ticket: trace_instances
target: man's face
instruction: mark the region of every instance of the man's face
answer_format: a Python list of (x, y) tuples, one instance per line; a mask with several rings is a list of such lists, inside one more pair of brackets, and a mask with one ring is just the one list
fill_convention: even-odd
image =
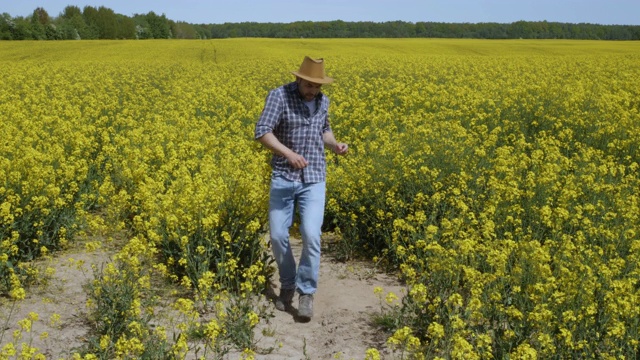
[(320, 91), (322, 84), (318, 84), (308, 81), (304, 79), (299, 78), (297, 79), (299, 91), (302, 98), (306, 101), (311, 101), (317, 96)]

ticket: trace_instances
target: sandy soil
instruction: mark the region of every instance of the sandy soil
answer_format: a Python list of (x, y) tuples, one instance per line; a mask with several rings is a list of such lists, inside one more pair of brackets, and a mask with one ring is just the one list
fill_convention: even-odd
[[(42, 261), (37, 265), (42, 268), (50, 267), (56, 270), (55, 274), (42, 284), (29, 288), (25, 299), (14, 304), (7, 299), (0, 299), (0, 332), (4, 330), (3, 336), (0, 340), (0, 349), (7, 343), (13, 341), (13, 333), (21, 328), (16, 322), (27, 317), (30, 312), (38, 313), (38, 320), (33, 323), (31, 331), (22, 331), (22, 337), (16, 344), (26, 343), (39, 349), (37, 353), (42, 353), (49, 359), (68, 359), (78, 347), (82, 346), (90, 329), (86, 317), (86, 307), (87, 295), (83, 286), (93, 279), (92, 264), (99, 265), (110, 261), (108, 251), (99, 250), (88, 252), (76, 249), (55, 256), (47, 260)], [(49, 336), (43, 337), (43, 332)]]
[[(387, 359), (385, 348), (386, 335), (377, 330), (372, 323), (372, 314), (379, 311), (382, 305), (378, 296), (374, 294), (374, 287), (381, 286), (385, 294), (390, 291), (401, 297), (403, 288), (396, 280), (389, 276), (376, 271), (366, 264), (360, 263), (342, 263), (334, 261), (330, 255), (324, 255), (321, 264), (318, 292), (314, 298), (314, 317), (307, 323), (298, 321), (295, 309), (290, 312), (282, 312), (275, 310), (275, 316), (268, 325), (275, 330), (275, 337), (282, 343), (282, 347), (271, 354), (258, 357), (265, 359), (364, 359), (367, 348), (376, 347)], [(294, 253), (299, 254), (300, 241), (292, 241)], [(297, 309), (297, 295), (292, 305)], [(273, 297), (280, 292), (276, 285)], [(273, 341), (266, 337), (264, 341)]]
[[(256, 359), (364, 359), (366, 350), (372, 347), (377, 348), (386, 360), (393, 358), (385, 348), (386, 335), (380, 332), (372, 323), (372, 314), (380, 310), (382, 305), (378, 295), (374, 294), (374, 287), (381, 286), (385, 294), (390, 291), (401, 297), (404, 289), (394, 278), (376, 271), (368, 264), (352, 262), (346, 263), (335, 262), (325, 251), (321, 264), (319, 286), (314, 303), (314, 317), (308, 322), (299, 322), (294, 309), (289, 312), (281, 312), (275, 309), (272, 302), (279, 290), (276, 283), (268, 293), (264, 303), (273, 309), (274, 317), (258, 325), (256, 335), (259, 349), (275, 348), (257, 355)], [(40, 316), (29, 333), (23, 331), (22, 338), (18, 343), (29, 343), (50, 359), (68, 359), (86, 340), (90, 331), (90, 325), (86, 320), (86, 307), (87, 296), (83, 286), (93, 279), (92, 263), (99, 266), (109, 261), (112, 252), (104, 250), (89, 252), (79, 249), (60, 254), (46, 261), (45, 265), (56, 269), (56, 273), (44, 284), (29, 290), (27, 298), (13, 307), (7, 298), (0, 299), (0, 334), (5, 333), (0, 340), (0, 350), (4, 344), (12, 341), (14, 331), (20, 328), (17, 322), (33, 311)], [(298, 255), (301, 245), (299, 240), (292, 240), (294, 251)], [(50, 317), (57, 313), (60, 317), (56, 324), (50, 324)], [(239, 354), (230, 354), (229, 359), (237, 358)], [(45, 339), (40, 338), (43, 332), (49, 333)], [(297, 309), (297, 295), (293, 304)]]

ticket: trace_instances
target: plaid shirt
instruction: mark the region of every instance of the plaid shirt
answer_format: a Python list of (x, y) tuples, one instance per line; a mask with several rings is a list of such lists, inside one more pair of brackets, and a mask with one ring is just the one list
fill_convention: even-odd
[(314, 183), (326, 181), (326, 164), (323, 137), (324, 132), (331, 131), (328, 119), (329, 98), (321, 93), (316, 96), (316, 112), (312, 114), (301, 98), (296, 81), (270, 91), (266, 99), (265, 106), (255, 127), (255, 140), (270, 132), (284, 145), (293, 151), (303, 156), (309, 164), (303, 169), (294, 169), (284, 157), (274, 154), (271, 163), (273, 171), (291, 181), (298, 181), (306, 183)]

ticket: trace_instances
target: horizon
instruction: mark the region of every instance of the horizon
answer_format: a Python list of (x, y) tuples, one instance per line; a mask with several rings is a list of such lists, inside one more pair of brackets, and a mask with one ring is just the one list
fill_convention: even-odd
[(27, 0), (1, 6), (0, 13), (7, 13), (12, 17), (26, 17), (31, 15), (36, 8), (41, 7), (52, 17), (58, 17), (67, 6), (76, 6), (82, 9), (86, 6), (98, 7), (103, 6), (119, 14), (131, 17), (137, 14), (155, 13), (173, 21), (194, 24), (259, 23), (332, 22), (332, 21), (381, 23), (399, 21), (410, 23), (428, 22), (466, 24), (492, 23), (509, 24), (517, 21), (605, 25), (640, 25), (640, 1), (620, 0), (609, 1), (597, 0), (550, 0), (528, 1), (489, 0), (477, 1), (470, 0), (438, 1), (402, 0), (393, 2), (376, 0), (369, 1), (355, 0), (347, 3), (337, 0), (321, 0), (315, 8), (303, 3), (287, 0), (270, 1), (244, 0), (231, 3), (214, 1), (210, 2), (191, 0), (184, 1), (179, 4), (168, 0), (155, 1), (145, 0), (132, 2), (123, 0), (109, 1), (88, 0), (84, 1), (62, 0), (52, 0), (43, 5), (41, 1)]

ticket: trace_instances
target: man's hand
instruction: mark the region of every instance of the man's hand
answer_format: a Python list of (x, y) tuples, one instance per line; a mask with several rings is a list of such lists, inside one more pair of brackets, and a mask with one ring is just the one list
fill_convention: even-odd
[(343, 155), (347, 153), (348, 151), (348, 144), (344, 143), (337, 142), (332, 132), (331, 131), (327, 131), (323, 133), (323, 141), (325, 145), (325, 146), (329, 147), (332, 151), (338, 155)]
[(269, 149), (275, 153), (286, 158), (289, 163), (292, 167), (296, 169), (300, 169), (305, 168), (308, 164), (307, 160), (303, 156), (296, 153), (282, 144), (271, 132), (270, 132), (265, 134), (261, 137), (256, 139)]
[(289, 163), (292, 167), (296, 169), (300, 169), (304, 168), (308, 165), (308, 161), (302, 156), (292, 151), (291, 152), (287, 154), (286, 158)]
[(345, 143), (336, 143), (336, 144), (333, 149), (334, 153), (338, 154), (339, 155), (345, 155), (348, 151), (348, 145)]

